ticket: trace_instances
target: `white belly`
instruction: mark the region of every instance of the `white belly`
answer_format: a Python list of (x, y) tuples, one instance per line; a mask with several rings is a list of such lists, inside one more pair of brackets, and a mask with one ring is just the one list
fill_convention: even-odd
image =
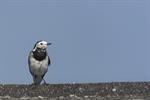
[(35, 75), (43, 75), (47, 72), (48, 68), (48, 62), (47, 58), (48, 60), (48, 56), (46, 59), (42, 61), (38, 61), (33, 58), (30, 59), (30, 67), (29, 65), (31, 72)]

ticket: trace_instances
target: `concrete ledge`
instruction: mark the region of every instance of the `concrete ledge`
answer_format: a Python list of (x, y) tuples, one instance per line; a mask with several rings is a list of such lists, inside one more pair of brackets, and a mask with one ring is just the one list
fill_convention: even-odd
[(41, 85), (37, 86), (29, 85), (0, 85), (0, 100), (20, 100), (18, 99), (27, 100), (31, 99), (34, 100), (45, 100), (49, 99), (54, 100), (95, 100), (103, 100), (107, 99), (114, 100), (129, 100), (127, 99), (134, 100), (150, 100), (150, 82), (115, 82), (111, 83), (106, 83), (80, 84), (57, 84)]

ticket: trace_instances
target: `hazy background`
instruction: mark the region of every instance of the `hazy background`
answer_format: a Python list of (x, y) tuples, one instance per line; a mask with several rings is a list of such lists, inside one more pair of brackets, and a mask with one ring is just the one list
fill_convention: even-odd
[(15, 84), (32, 84), (32, 78), (29, 72), (27, 60), (29, 52), (33, 47), (35, 42), (39, 40), (45, 40), (53, 44), (47, 49), (52, 61), (52, 64), (49, 68), (48, 72), (45, 77), (46, 81), (50, 83), (70, 83), (75, 82), (79, 83), (92, 82), (133, 81), (150, 81), (150, 0), (1, 0), (0, 3), (0, 83)]

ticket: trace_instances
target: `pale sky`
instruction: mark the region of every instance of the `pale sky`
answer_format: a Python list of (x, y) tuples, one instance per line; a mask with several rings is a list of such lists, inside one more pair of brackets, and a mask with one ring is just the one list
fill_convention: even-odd
[(0, 0), (0, 42), (1, 46), (0, 57), (0, 84), (32, 84), (32, 78), (29, 72), (28, 67), (28, 55), (30, 51), (33, 47), (35, 42), (39, 40), (45, 40), (53, 44), (48, 48), (48, 52), (51, 58), (52, 63), (45, 77), (48, 83), (70, 83), (74, 82), (78, 83), (101, 82), (132, 81), (150, 81), (150, 0)]

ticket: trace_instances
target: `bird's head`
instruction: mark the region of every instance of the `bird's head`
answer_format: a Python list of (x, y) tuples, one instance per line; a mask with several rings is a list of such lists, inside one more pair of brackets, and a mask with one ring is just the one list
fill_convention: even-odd
[(34, 49), (43, 49), (43, 50), (47, 49), (48, 46), (52, 44), (45, 41), (41, 40), (43, 41), (40, 41), (36, 42), (35, 47), (34, 45)]

